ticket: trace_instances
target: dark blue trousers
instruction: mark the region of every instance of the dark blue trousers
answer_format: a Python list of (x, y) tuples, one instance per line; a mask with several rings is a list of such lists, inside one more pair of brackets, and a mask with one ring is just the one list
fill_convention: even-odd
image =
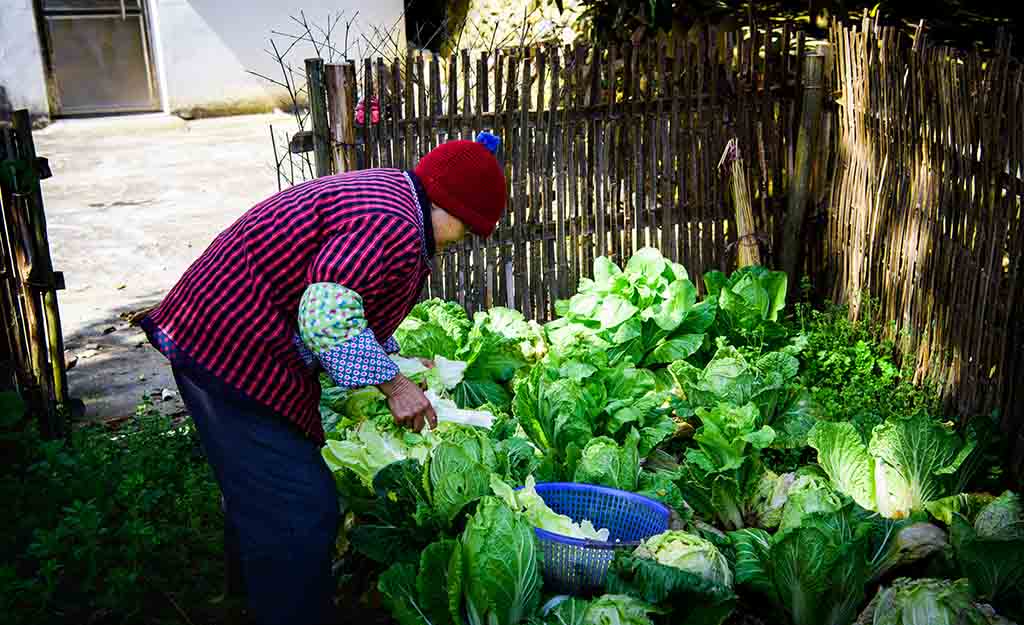
[(177, 369), (173, 370), (181, 396), (194, 421), (206, 455), (223, 495), (226, 527), (225, 536), (228, 555), (238, 563), (253, 618), (261, 625), (323, 625), (331, 621), (335, 586), (331, 568), (339, 522), (339, 502), (334, 480), (320, 454), (320, 447), (279, 416), (257, 404), (224, 393), (208, 384), (203, 375)]

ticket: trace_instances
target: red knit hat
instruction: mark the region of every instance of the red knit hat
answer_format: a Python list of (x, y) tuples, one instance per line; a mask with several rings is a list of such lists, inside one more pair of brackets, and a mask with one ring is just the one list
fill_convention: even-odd
[(428, 153), (419, 161), (414, 172), (421, 182), (430, 201), (463, 222), (469, 230), (479, 236), (487, 237), (492, 234), (504, 210), (507, 200), (505, 175), (495, 156), (501, 139), (489, 133), (480, 133), (476, 141), (454, 140), (442, 144)]

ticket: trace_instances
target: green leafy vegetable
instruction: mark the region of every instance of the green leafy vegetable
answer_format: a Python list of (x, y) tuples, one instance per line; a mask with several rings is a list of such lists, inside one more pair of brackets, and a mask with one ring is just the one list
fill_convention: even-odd
[(400, 562), (412, 563), (423, 547), (434, 538), (439, 526), (439, 522), (429, 502), (423, 483), (423, 467), (417, 459), (406, 459), (389, 464), (377, 473), (373, 482), (374, 499), (359, 510), (365, 521), (350, 530), (349, 539), (354, 549), (373, 560), (385, 564)]
[[(729, 533), (729, 541), (734, 547), (736, 583), (764, 597), (787, 613), (794, 623), (847, 624), (852, 620), (861, 601), (867, 584), (897, 568), (922, 559), (947, 547), (945, 533), (929, 523), (885, 519), (863, 509), (848, 499), (839, 508), (821, 511), (803, 510), (801, 515), (792, 514), (789, 526), (772, 535), (761, 529), (749, 528)], [(801, 492), (816, 492), (817, 487)]]
[(456, 401), (461, 407), (476, 408), (487, 403), (505, 408), (510, 405), (510, 396), (506, 388), (516, 374), (526, 363), (516, 340), (492, 331), (488, 325), (478, 324), (469, 335), (466, 344), (459, 354), (460, 358), (468, 362), (464, 381), (452, 391)]
[(922, 560), (936, 553), (944, 553), (949, 547), (949, 541), (946, 532), (930, 523), (908, 519), (893, 520), (881, 518), (875, 520), (871, 536), (872, 540), (871, 580), (881, 579), (894, 569)]
[(377, 421), (368, 420), (345, 432), (345, 438), (341, 440), (328, 440), (321, 453), (329, 469), (336, 473), (346, 469), (352, 471), (368, 489), (373, 489), (373, 480), (378, 471), (391, 463), (409, 458), (425, 462), (430, 451), (437, 443), (436, 438), (429, 433), (422, 435), (406, 430), (401, 430), (394, 427), (380, 428)]
[(674, 362), (669, 367), (679, 393), (685, 400), (676, 410), (686, 416), (701, 408), (709, 409), (723, 402), (738, 406), (755, 405), (760, 416), (759, 424), (770, 425), (777, 423), (786, 428), (787, 439), (778, 446), (792, 447), (804, 445), (803, 438), (809, 428), (808, 422), (818, 413), (812, 399), (798, 390), (794, 385), (800, 363), (795, 356), (782, 351), (765, 353), (753, 363), (737, 349), (719, 339), (718, 347), (713, 357), (702, 370), (685, 361)]
[(654, 606), (625, 595), (606, 594), (590, 602), (583, 617), (582, 625), (653, 625), (650, 615), (662, 612)]
[(767, 469), (758, 479), (753, 491), (750, 505), (751, 521), (753, 525), (766, 529), (772, 529), (778, 527), (782, 519), (783, 509), (787, 502), (787, 497), (796, 475), (791, 472), (780, 476)]
[(931, 579), (918, 579), (898, 578), (890, 586), (881, 589), (866, 609), (865, 616), (875, 625), (989, 625), (990, 618), (975, 602), (969, 587), (963, 580), (954, 581)]
[(728, 562), (713, 544), (697, 536), (680, 531), (669, 531), (646, 540), (632, 554), (618, 553), (609, 567), (605, 585), (609, 592), (629, 594), (654, 604), (671, 606), (674, 622), (717, 625), (723, 622), (733, 610), (736, 597), (732, 590), (732, 573)]
[(666, 504), (685, 519), (693, 514), (676, 482), (680, 477), (680, 473), (663, 470), (648, 471), (641, 471), (638, 482), (637, 493)]
[(826, 414), (821, 406), (815, 398), (812, 392), (796, 383), (788, 383), (785, 389), (780, 395), (774, 415), (769, 415), (770, 423), (777, 435), (773, 443), (773, 448), (780, 449), (792, 449), (801, 450), (808, 445), (807, 438), (810, 431), (818, 421), (826, 419)]
[(958, 564), (979, 596), (992, 603), (1011, 617), (1024, 618), (1024, 535), (1021, 531), (1022, 517), (1020, 498), (1009, 490), (980, 510), (973, 525), (960, 513), (953, 513), (950, 538)]
[(434, 358), (441, 356), (458, 361), (457, 355), (472, 325), (463, 309), (456, 303), (433, 299), (417, 304), (400, 326), (394, 335), (404, 355), (426, 358)]
[(537, 448), (524, 436), (513, 436), (495, 443), (495, 453), (497, 460), (498, 472), (502, 479), (514, 485), (521, 485), (538, 470), (543, 460), (543, 456)]
[(378, 588), (382, 596), (382, 601), (384, 605), (400, 625), (432, 625), (432, 621), (428, 616), (418, 594), (415, 584), (416, 576), (416, 567), (406, 563), (399, 563), (391, 566), (381, 575), (378, 581)]
[(640, 435), (633, 428), (627, 436), (625, 444), (620, 447), (613, 439), (606, 437), (597, 437), (588, 442), (583, 449), (574, 477), (575, 482), (602, 485), (628, 491), (635, 491), (640, 470), (638, 450)]
[(427, 546), (421, 554), (419, 570), (416, 580), (416, 587), (420, 602), (432, 625), (442, 625), (446, 623), (453, 625), (462, 625), (452, 620), (450, 611), (451, 594), (457, 594), (461, 589), (461, 581), (457, 579), (449, 579), (449, 565), (453, 553), (458, 547), (458, 540), (442, 539)]
[(470, 625), (514, 625), (533, 615), (539, 605), (541, 590), (541, 579), (534, 530), (524, 518), (513, 511), (498, 498), (486, 497), (481, 499), (474, 514), (470, 518), (460, 540), (460, 545), (453, 554), (453, 567), (460, 571), (463, 589), (461, 603), (464, 608)]
[(974, 519), (979, 511), (996, 499), (993, 495), (986, 493), (961, 493), (926, 503), (925, 507), (932, 516), (951, 527), (954, 513), (958, 513), (969, 519)]
[(430, 453), (427, 468), (430, 488), (429, 493), (433, 507), (446, 523), (451, 523), (467, 504), (490, 493), (490, 475), (498, 467), (492, 441), (479, 428), (462, 428), (449, 435)]
[(869, 576), (870, 525), (860, 522), (856, 506), (851, 502), (838, 512), (806, 514), (798, 526), (770, 537), (764, 530), (748, 529), (728, 534), (737, 554), (737, 583), (763, 595), (787, 614), (794, 625), (847, 625), (854, 617), (862, 599)]
[(591, 601), (566, 595), (559, 595), (548, 602), (542, 609), (543, 617), (538, 617), (531, 620), (529, 625), (584, 625), (587, 611)]
[(953, 494), (950, 490), (955, 487), (957, 469), (973, 448), (973, 443), (963, 441), (954, 431), (923, 413), (918, 413), (910, 417), (893, 417), (873, 429), (869, 444), (865, 446), (854, 426), (849, 423), (818, 423), (809, 435), (809, 444), (817, 450), (819, 462), (831, 479), (836, 488), (854, 498), (861, 506), (876, 511), (889, 518), (903, 518), (915, 510), (923, 510), (927, 504)]
[(609, 530), (605, 528), (597, 530), (589, 520), (583, 519), (577, 522), (567, 515), (557, 513), (549, 507), (535, 489), (536, 485), (532, 476), (527, 478), (525, 486), (518, 491), (513, 490), (510, 486), (501, 481), (496, 475), (492, 475), (491, 487), (495, 495), (502, 499), (511, 509), (521, 513), (534, 527), (567, 537), (600, 541), (609, 541)]
[(633, 556), (654, 560), (663, 565), (695, 574), (715, 584), (732, 588), (732, 573), (728, 562), (710, 542), (692, 534), (676, 530), (661, 533), (645, 540), (634, 551)]
[(793, 480), (785, 494), (786, 499), (782, 511), (779, 527), (780, 531), (798, 527), (805, 516), (815, 513), (831, 513), (839, 511), (843, 507), (844, 502), (841, 496), (831, 485), (826, 477), (813, 470), (804, 468), (793, 475)]
[(714, 335), (728, 338), (733, 345), (758, 345), (784, 338), (787, 333), (784, 327), (778, 323), (780, 313), (785, 306), (788, 280), (784, 273), (757, 266), (750, 266), (738, 270), (727, 277), (719, 271), (708, 272), (703, 278), (710, 298), (717, 302), (718, 312), (711, 330)]
[(596, 420), (606, 402), (607, 396), (605, 386), (596, 379), (590, 380), (598, 370), (582, 362), (568, 361), (561, 367), (550, 365), (542, 365), (535, 367), (515, 384), (515, 397), (513, 410), (525, 431), (543, 453), (552, 453), (563, 462), (571, 446), (580, 451), (594, 434)]
[(556, 312), (563, 317), (545, 326), (555, 348), (562, 349), (581, 341), (597, 348), (607, 348), (612, 365), (628, 360), (637, 365), (652, 366), (662, 365), (691, 356), (703, 346), (706, 330), (714, 318), (713, 304), (702, 306), (696, 303), (697, 292), (684, 267), (666, 260), (657, 249), (644, 248), (635, 252), (622, 270), (604, 256), (594, 261), (594, 279), (581, 278), (577, 293), (570, 299), (556, 303)]
[(476, 409), (486, 404), (507, 408), (511, 400), (507, 387), (517, 371), (545, 350), (539, 326), (525, 321), (518, 313), (503, 308), (479, 314), (470, 322), (466, 313), (458, 304), (432, 299), (416, 305), (395, 334), (404, 355), (435, 359), (438, 371), (421, 374), (428, 378), (455, 371), (453, 363), (459, 363), (463, 374), (453, 386), (456, 376), (447, 376), (445, 387), (451, 390), (452, 398), (460, 408)]
[(675, 432), (676, 424), (669, 415), (664, 392), (656, 391), (656, 378), (648, 371), (638, 369), (627, 363), (611, 366), (605, 353), (575, 350), (562, 354), (551, 354), (515, 383), (514, 414), (533, 443), (546, 455), (550, 455), (561, 479), (573, 479), (583, 448), (596, 437), (605, 437), (625, 446), (632, 429), (638, 429), (637, 453), (643, 456)]
[(744, 527), (754, 505), (756, 484), (762, 470), (758, 451), (769, 446), (774, 436), (773, 430), (767, 426), (757, 427), (759, 415), (755, 406), (749, 404), (741, 408), (727, 403), (721, 403), (711, 410), (700, 408), (697, 413), (702, 422), (694, 437), (698, 448), (688, 450), (686, 458), (697, 474), (694, 479), (710, 486), (711, 508), (715, 517), (729, 530)]
[(443, 539), (426, 547), (421, 554), (418, 567), (405, 563), (393, 564), (378, 579), (378, 588), (385, 606), (400, 625), (457, 625), (460, 621), (453, 621), (449, 606), (449, 593), (448, 564), (458, 543), (449, 539)]
[(735, 553), (735, 582), (737, 586), (746, 587), (776, 602), (779, 600), (769, 569), (773, 541), (771, 533), (759, 528), (746, 528), (729, 532), (728, 537)]
[(486, 410), (468, 410), (459, 408), (455, 402), (441, 398), (432, 391), (427, 391), (425, 395), (434, 408), (439, 423), (450, 423), (473, 426), (488, 429), (493, 425), (494, 415)]
[(690, 451), (687, 455), (688, 460), (699, 465), (709, 472), (716, 473), (723, 473), (741, 468), (747, 457), (746, 453), (749, 448), (762, 449), (769, 446), (775, 433), (767, 426), (757, 427), (759, 416), (756, 407), (750, 404), (740, 408), (721, 402), (713, 410), (701, 409), (697, 413), (702, 423), (694, 437), (698, 445), (698, 449)]
[(1010, 491), (1006, 491), (980, 510), (974, 522), (974, 526), (978, 534), (984, 538), (1007, 539), (1024, 539), (1024, 505), (1018, 495)]
[[(399, 625), (583, 625), (724, 624), (741, 594), (762, 620), (797, 625), (852, 625), (871, 587), (912, 572), (963, 576), (961, 582), (899, 579), (878, 593), (858, 623), (1004, 623), (983, 600), (1011, 618), (1024, 606), (1024, 508), (1014, 492), (992, 497), (1005, 475), (993, 467), (994, 449), (984, 425), (960, 430), (915, 408), (934, 404), (904, 383), (886, 344), (847, 324), (819, 322), (819, 312), (797, 309), (798, 335), (784, 322), (787, 276), (760, 266), (702, 276), (709, 295), (702, 302), (686, 270), (650, 247), (636, 251), (624, 266), (600, 257), (572, 297), (555, 303), (557, 319), (543, 326), (508, 308), (496, 308), (470, 316), (457, 304), (432, 299), (417, 305), (396, 334), (406, 356), (392, 356), (404, 374), (423, 386), (442, 424), (417, 434), (395, 426), (384, 396), (374, 388), (345, 391), (322, 379), (321, 417), (329, 439), (322, 452), (356, 524), (346, 530), (347, 542), (357, 554), (389, 567), (377, 580), (382, 601)], [(674, 509), (669, 530), (612, 557), (601, 598), (556, 597), (538, 611), (544, 587), (536, 528), (575, 539), (609, 542), (610, 531), (544, 502), (536, 481), (576, 481), (638, 492)], [(810, 446), (818, 463), (804, 466)]]
[(501, 307), (495, 307), (483, 312), (477, 312), (474, 317), (474, 327), (471, 333), (488, 331), (502, 336), (518, 344), (521, 356), (527, 363), (535, 363), (542, 359), (547, 352), (547, 345), (542, 326), (531, 320), (527, 320), (521, 312), (512, 309)]
[(663, 610), (629, 596), (606, 594), (591, 600), (562, 596), (555, 597), (544, 607), (544, 617), (530, 620), (530, 625), (654, 625), (650, 615), (664, 614)]

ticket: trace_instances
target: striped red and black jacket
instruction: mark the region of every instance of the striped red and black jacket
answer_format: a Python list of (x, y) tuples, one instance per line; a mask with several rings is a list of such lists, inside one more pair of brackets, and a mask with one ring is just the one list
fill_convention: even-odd
[(286, 189), (252, 207), (216, 238), (142, 324), (151, 342), (178, 367), (192, 367), (296, 424), (307, 435), (322, 444), (324, 437), (319, 410), (320, 385), (297, 336), (298, 305), (307, 285), (320, 282), (336, 282), (360, 294), (369, 327), (381, 341), (389, 339), (416, 302), (432, 266), (434, 244), (426, 197), (414, 173), (388, 169), (370, 169), (319, 178)]

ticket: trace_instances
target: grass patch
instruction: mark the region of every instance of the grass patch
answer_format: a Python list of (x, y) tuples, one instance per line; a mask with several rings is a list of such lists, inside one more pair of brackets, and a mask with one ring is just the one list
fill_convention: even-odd
[(8, 460), (0, 480), (3, 532), (0, 542), (0, 611), (13, 623), (182, 623), (189, 619), (199, 623), (207, 610), (223, 612), (228, 606), (209, 603), (223, 586), (223, 519), (220, 507), (220, 494), (190, 422), (178, 425), (143, 403), (132, 421), (113, 432), (98, 425), (76, 430), (70, 443), (41, 441), (33, 428), (22, 426), (0, 433), (0, 443)]

